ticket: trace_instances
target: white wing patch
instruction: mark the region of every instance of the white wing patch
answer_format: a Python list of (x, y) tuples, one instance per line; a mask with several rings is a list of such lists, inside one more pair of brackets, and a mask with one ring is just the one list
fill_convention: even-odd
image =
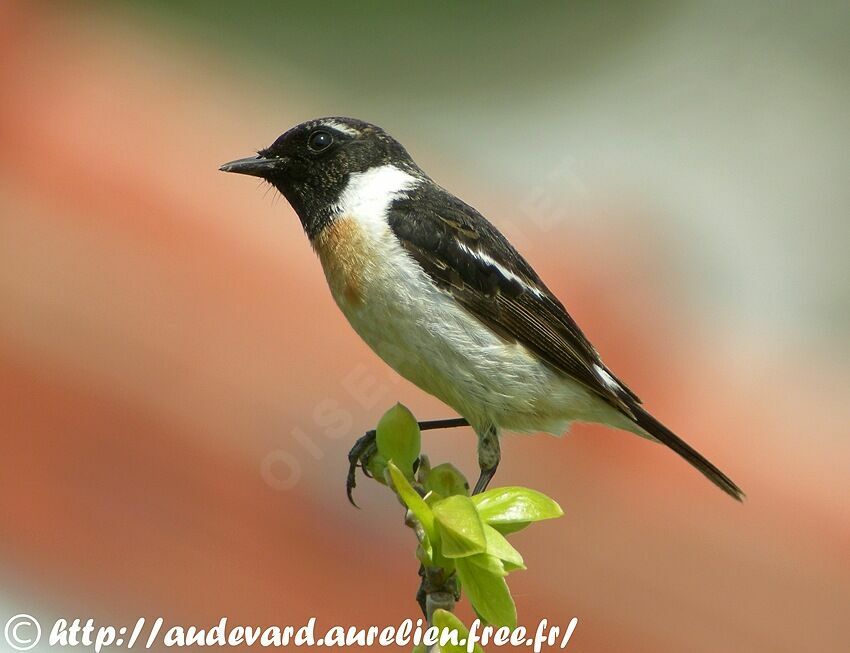
[(619, 391), (622, 390), (620, 384), (612, 377), (610, 373), (601, 366), (594, 363), (593, 367), (597, 374), (604, 383), (611, 389), (615, 391)]
[(504, 278), (512, 280), (519, 283), (524, 287), (539, 297), (544, 297), (544, 293), (537, 288), (529, 284), (523, 279), (496, 261), (491, 257), (480, 250), (471, 248), (462, 242), (457, 241), (458, 246), (468, 254), (489, 265), (495, 268)]

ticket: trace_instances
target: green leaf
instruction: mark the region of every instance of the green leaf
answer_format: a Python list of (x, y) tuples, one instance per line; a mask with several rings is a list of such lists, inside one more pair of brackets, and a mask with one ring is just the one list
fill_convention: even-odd
[(507, 626), (515, 629), (517, 620), (516, 608), (504, 577), (492, 571), (494, 566), (491, 560), (486, 559), (498, 560), (485, 554), (483, 558), (474, 560), (470, 557), (456, 559), (456, 570), (462, 586), (476, 611), (485, 621), (496, 627)]
[(425, 488), (445, 498), (454, 495), (461, 495), (468, 496), (469, 492), (469, 486), (467, 480), (464, 476), (455, 466), (450, 463), (443, 463), (431, 469), (425, 481)]
[(511, 523), (503, 524), (495, 523), (491, 526), (503, 535), (508, 535), (522, 530), (531, 524), (533, 522), (517, 522), (515, 523)]
[(387, 460), (383, 455), (376, 451), (369, 459), (367, 463), (367, 469), (374, 479), (383, 484), (386, 484), (384, 473), (387, 467)]
[(404, 473), (407, 477), (413, 479), (413, 464), (419, 457), (421, 445), (421, 434), (417, 421), (409, 410), (399, 402), (381, 417), (376, 429), (376, 440), (378, 451), (387, 461), (393, 461)]
[(471, 499), (465, 496), (456, 495), (436, 502), (432, 507), (434, 518), (439, 531), (442, 545), (442, 555), (448, 558), (458, 558), (484, 552), (486, 548), (486, 539), (481, 519)]
[(504, 577), (508, 575), (503, 563), (500, 559), (487, 553), (482, 553), (465, 558), (472, 564), (480, 568), (486, 572), (495, 576)]
[(421, 563), (426, 566), (434, 566), (433, 555), (433, 547), (429, 539), (426, 534), (425, 539), (426, 541), (421, 541), (417, 547), (415, 555), (420, 562)]
[(505, 563), (505, 568), (509, 571), (526, 568), (522, 557), (518, 551), (510, 544), (504, 536), (491, 526), (484, 524), (484, 530), (486, 541), (486, 553), (497, 558)]
[(387, 465), (396, 491), (404, 504), (410, 509), (414, 516), (421, 524), (426, 534), (432, 543), (438, 541), (439, 535), (435, 526), (435, 514), (422, 498), (410, 484), (406, 477), (391, 460)]
[(503, 533), (513, 532), (522, 528), (533, 522), (559, 517), (563, 515), (563, 511), (556, 502), (540, 492), (522, 487), (502, 487), (489, 490), (471, 497), (482, 519), (486, 523)]
[[(445, 653), (466, 653), (467, 649), (465, 644), (461, 645), (460, 642), (467, 641), (469, 637), (469, 632), (465, 625), (452, 613), (442, 609), (436, 609), (433, 615), (433, 625), (441, 630), (456, 631), (457, 637), (458, 645), (450, 644), (442, 645), (441, 650)], [(476, 643), (474, 649), (475, 653), (484, 653), (483, 649)]]

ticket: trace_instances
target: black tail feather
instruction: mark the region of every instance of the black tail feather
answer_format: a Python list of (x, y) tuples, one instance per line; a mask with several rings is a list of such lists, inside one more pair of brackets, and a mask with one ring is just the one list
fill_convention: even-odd
[(644, 430), (662, 443), (669, 447), (697, 469), (713, 483), (722, 490), (738, 501), (743, 501), (744, 493), (733, 481), (692, 447), (653, 417), (639, 405), (632, 406), (635, 422)]

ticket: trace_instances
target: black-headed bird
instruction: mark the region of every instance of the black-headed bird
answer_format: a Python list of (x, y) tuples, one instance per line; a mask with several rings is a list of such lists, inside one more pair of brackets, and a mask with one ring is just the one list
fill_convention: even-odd
[[(378, 126), (354, 119), (334, 117), (312, 120), (292, 128), (256, 155), (224, 164), (220, 170), (260, 177), (280, 191), (294, 208), (323, 267), (333, 298), (354, 329), (374, 352), (401, 375), (454, 409), (461, 418), (420, 423), (423, 429), (469, 424), (478, 436), (479, 477), (473, 492), (483, 492), (500, 462), (499, 436), (503, 431), (565, 433), (572, 422), (602, 423), (666, 444), (732, 497), (741, 501), (744, 493), (729, 477), (645, 410), (639, 398), (607, 368), (594, 348), (554, 294), (504, 236), (476, 210), (437, 184), (416, 164), (402, 145)], [(348, 484), (349, 498), (354, 481), (354, 466), (373, 442), (370, 433), (353, 449)]]

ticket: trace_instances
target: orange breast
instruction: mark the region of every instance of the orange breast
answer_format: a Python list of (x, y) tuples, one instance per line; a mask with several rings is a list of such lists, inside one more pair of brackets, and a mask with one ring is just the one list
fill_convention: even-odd
[(369, 249), (367, 237), (353, 218), (343, 216), (333, 221), (314, 239), (313, 246), (320, 259), (332, 293), (339, 304), (351, 307), (362, 305), (366, 268), (369, 262)]

